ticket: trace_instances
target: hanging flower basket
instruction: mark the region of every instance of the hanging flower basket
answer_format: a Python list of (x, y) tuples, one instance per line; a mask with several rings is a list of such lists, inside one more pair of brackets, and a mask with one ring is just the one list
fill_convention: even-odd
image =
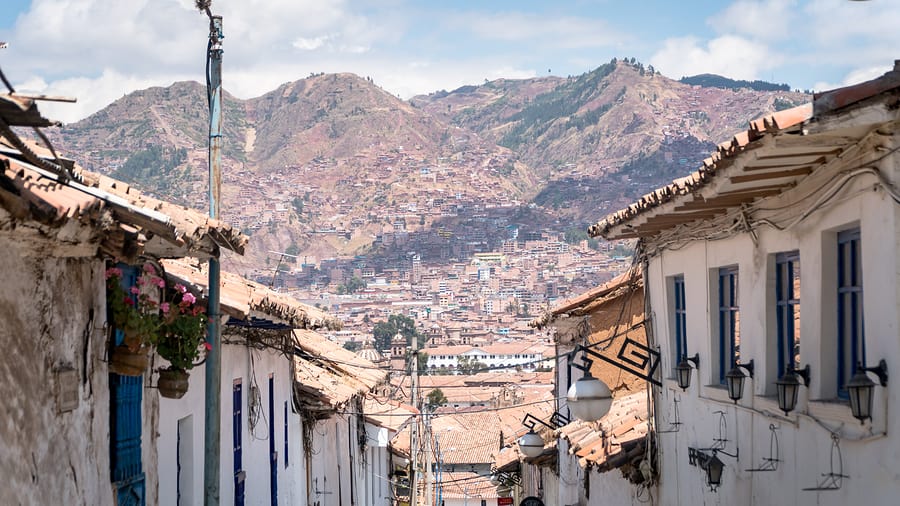
[(174, 368), (164, 368), (159, 371), (159, 376), (157, 386), (159, 393), (164, 397), (174, 399), (179, 399), (184, 396), (188, 389), (189, 385), (189, 374), (185, 370)]
[(134, 350), (130, 347), (123, 344), (112, 348), (109, 355), (109, 372), (125, 376), (141, 376), (148, 366), (149, 360), (147, 347), (141, 347)]

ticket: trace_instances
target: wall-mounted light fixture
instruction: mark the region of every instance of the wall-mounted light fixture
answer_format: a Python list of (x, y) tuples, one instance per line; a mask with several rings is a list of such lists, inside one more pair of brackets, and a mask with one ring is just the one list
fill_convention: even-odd
[(536, 417), (528, 412), (523, 419), (522, 424), (531, 430), (518, 439), (519, 450), (527, 457), (533, 458), (543, 454), (544, 444), (543, 438), (535, 431), (535, 425), (540, 424), (553, 430), (563, 426), (569, 422), (566, 417), (558, 413), (554, 413), (550, 419), (551, 423), (548, 423)]
[(490, 481), (491, 485), (497, 486), (504, 485), (508, 487), (514, 484), (521, 484), (521, 479), (519, 473), (511, 473), (498, 471), (494, 471), (491, 476)]
[[(684, 391), (690, 387), (692, 370), (695, 368), (699, 370), (699, 353), (695, 353), (693, 357), (682, 356), (682, 358), (675, 368), (677, 384)], [(691, 367), (691, 363), (693, 363), (694, 367)]]
[(866, 373), (871, 372), (875, 373), (882, 387), (886, 386), (888, 378), (886, 361), (882, 359), (876, 367), (867, 368), (861, 363), (857, 364), (856, 372), (846, 386), (849, 395), (851, 411), (853, 416), (861, 421), (861, 425), (867, 419), (871, 419), (873, 401), (874, 383)]
[(784, 375), (775, 381), (777, 394), (777, 399), (779, 407), (786, 415), (791, 411), (795, 409), (798, 397), (800, 382), (802, 378), (802, 384), (808, 387), (810, 376), (810, 366), (806, 365), (803, 369), (796, 369), (789, 364)]
[(706, 472), (707, 483), (711, 490), (715, 491), (721, 484), (722, 476), (724, 468), (724, 464), (717, 456), (717, 450), (707, 450), (695, 448), (689, 448), (689, 464), (693, 466), (697, 466)]
[(571, 363), (575, 367), (585, 372), (584, 376), (573, 384), (567, 392), (567, 403), (572, 414), (575, 418), (585, 421), (592, 421), (599, 420), (608, 412), (612, 402), (612, 396), (609, 387), (604, 383), (591, 375), (590, 370), (593, 361), (592, 357), (606, 362), (661, 387), (661, 382), (655, 377), (660, 358), (659, 352), (630, 338), (625, 338), (614, 359), (599, 353), (590, 347), (579, 345), (573, 350), (572, 355), (582, 352), (581, 358), (582, 364)]
[(733, 368), (727, 372), (725, 376), (728, 393), (729, 398), (736, 404), (742, 397), (744, 385), (744, 381), (746, 377), (741, 368), (747, 370), (750, 378), (754, 378), (754, 362), (752, 358), (747, 364), (742, 364), (736, 360)]

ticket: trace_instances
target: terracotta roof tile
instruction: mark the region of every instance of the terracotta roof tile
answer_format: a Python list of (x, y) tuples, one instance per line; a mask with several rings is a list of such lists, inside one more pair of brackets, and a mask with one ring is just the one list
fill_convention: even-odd
[[(281, 323), (293, 328), (302, 329), (338, 329), (342, 326), (336, 318), (316, 308), (300, 302), (287, 295), (279, 293), (263, 285), (229, 272), (220, 272), (220, 293), (222, 309), (224, 313), (239, 320), (249, 321), (253, 318), (259, 318), (274, 322)], [(207, 294), (209, 281), (208, 272), (208, 264), (185, 260), (167, 260), (162, 262), (167, 275), (182, 283), (195, 286), (200, 291)]]
[[(58, 176), (24, 161), (24, 156), (5, 137), (0, 139), (0, 205), (17, 221), (29, 220), (48, 226), (58, 228), (71, 223), (93, 230), (88, 239), (98, 246), (112, 249), (111, 254), (122, 257), (141, 254), (126, 248), (119, 238), (123, 229), (130, 235), (141, 234), (142, 239), (133, 243), (148, 254), (161, 258), (218, 255), (219, 249), (223, 248), (242, 253), (248, 238), (223, 222), (211, 219), (201, 212), (149, 197), (119, 181), (75, 167), (73, 173), (84, 181), (65, 181)], [(29, 141), (22, 141), (39, 156), (50, 157), (47, 150)]]

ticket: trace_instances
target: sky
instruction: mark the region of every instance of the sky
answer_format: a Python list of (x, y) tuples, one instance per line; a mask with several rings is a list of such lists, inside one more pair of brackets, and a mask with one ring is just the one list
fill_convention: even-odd
[[(579, 75), (615, 58), (632, 57), (674, 79), (707, 72), (745, 80), (760, 79), (819, 91), (864, 81), (889, 71), (900, 54), (900, 0), (571, 0), (543, 1), (519, 0), (212, 0), (212, 13), (223, 15), (224, 41), (223, 83), (226, 91), (241, 98), (252, 98), (313, 73), (349, 72), (372, 78), (377, 85), (402, 98), (502, 78)], [(77, 104), (41, 103), (44, 115), (68, 123), (85, 117), (132, 91), (187, 80), (203, 82), (209, 20), (188, 0), (3, 0), (0, 10), (0, 39), (9, 45), (0, 51), (0, 68), (16, 90), (78, 97)]]

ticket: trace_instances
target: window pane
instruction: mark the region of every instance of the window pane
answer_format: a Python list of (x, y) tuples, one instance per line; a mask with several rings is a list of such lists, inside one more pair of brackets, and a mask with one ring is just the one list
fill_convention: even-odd
[(860, 233), (858, 228), (838, 233), (838, 313), (837, 317), (838, 337), (838, 393), (840, 397), (847, 397), (845, 386), (854, 372), (858, 363), (865, 363), (865, 348), (863, 310), (862, 271), (860, 252)]
[(780, 253), (776, 256), (776, 305), (777, 327), (777, 343), (778, 349), (777, 360), (779, 377), (789, 367), (798, 367), (800, 362), (799, 354), (800, 346), (800, 270), (799, 255), (797, 251)]

